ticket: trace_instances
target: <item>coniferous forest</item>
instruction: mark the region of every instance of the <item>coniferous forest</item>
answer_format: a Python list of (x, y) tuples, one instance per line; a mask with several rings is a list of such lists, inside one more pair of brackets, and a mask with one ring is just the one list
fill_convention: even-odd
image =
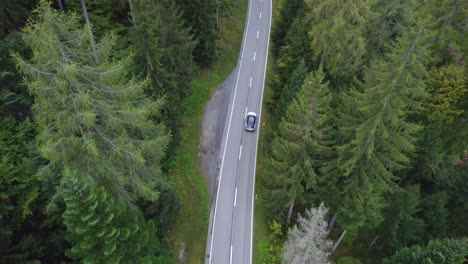
[[(343, 264), (376, 263), (392, 264), (403, 263), (466, 263), (468, 254), (468, 113), (468, 94), (466, 61), (468, 3), (463, 0), (276, 0), (271, 35), (272, 73), (267, 81), (272, 91), (265, 102), (269, 122), (264, 130), (266, 155), (260, 161), (258, 198), (266, 210), (271, 229), (263, 263), (336, 263)], [(175, 167), (174, 159), (179, 149), (181, 116), (187, 110), (181, 102), (193, 92), (191, 81), (199, 69), (211, 66), (218, 59), (219, 17), (230, 15), (231, 0), (1, 0), (0, 9), (0, 263), (177, 263), (168, 241), (169, 231), (181, 206), (169, 172)]]
[[(264, 263), (374, 263), (466, 263), (468, 254), (467, 226), (468, 212), (468, 101), (467, 68), (464, 59), (467, 52), (467, 26), (468, 6), (466, 1), (450, 0), (394, 0), (331, 1), (327, 0), (277, 0), (271, 34), (273, 65), (268, 82), (272, 92), (265, 101), (270, 129), (266, 133), (265, 155), (259, 174), (261, 185), (259, 196), (266, 211), (271, 230), (265, 249)], [(336, 248), (325, 239), (332, 239)]]
[(169, 249), (168, 233), (181, 205), (168, 172), (174, 167), (174, 157), (179, 148), (180, 134), (180, 117), (186, 110), (181, 102), (192, 93), (191, 81), (198, 68), (210, 66), (217, 59), (219, 31), (218, 18), (229, 15), (231, 2), (226, 0), (179, 1), (165, 0), (59, 0), (55, 1), (1, 0), (0, 6), (0, 263), (175, 263), (176, 259)]

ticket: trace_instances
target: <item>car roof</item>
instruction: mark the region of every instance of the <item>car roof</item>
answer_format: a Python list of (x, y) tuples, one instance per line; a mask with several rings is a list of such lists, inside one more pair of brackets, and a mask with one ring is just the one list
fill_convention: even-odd
[(256, 113), (254, 112), (249, 112), (248, 111), (247, 116), (252, 116), (256, 117)]

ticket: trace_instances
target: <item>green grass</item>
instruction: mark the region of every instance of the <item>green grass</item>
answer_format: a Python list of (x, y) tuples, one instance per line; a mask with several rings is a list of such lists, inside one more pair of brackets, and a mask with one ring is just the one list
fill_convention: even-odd
[[(261, 178), (263, 161), (267, 154), (267, 139), (270, 138), (271, 130), (270, 124), (271, 116), (268, 110), (267, 103), (270, 99), (272, 95), (272, 89), (270, 81), (274, 71), (274, 60), (273, 55), (269, 54), (264, 91), (264, 95), (262, 109), (262, 122), (260, 132), (257, 161), (257, 166), (255, 192), (259, 196), (263, 187), (263, 183)], [(258, 264), (263, 263), (264, 253), (260, 247), (260, 241), (266, 241), (270, 233), (266, 210), (259, 199), (255, 199), (254, 226), (254, 237), (253, 263)]]
[(217, 87), (225, 80), (236, 66), (242, 38), (247, 9), (247, 0), (233, 0), (232, 17), (222, 19), (221, 24), (222, 35), (220, 39), (221, 52), (217, 61), (212, 67), (200, 70), (192, 82), (193, 92), (183, 103), (187, 112), (182, 117), (181, 139), (180, 148), (176, 156), (175, 168), (169, 173), (172, 178), (181, 203), (181, 209), (178, 217), (170, 234), (170, 243), (172, 251), (176, 257), (184, 244), (185, 250), (185, 263), (204, 263), (210, 203), (207, 180), (200, 168), (199, 153), (200, 126), (204, 107)]
[[(272, 117), (268, 110), (267, 104), (271, 99), (273, 92), (271, 82), (274, 71), (275, 63), (275, 59), (270, 52), (269, 52), (264, 91), (264, 95), (262, 107), (262, 120), (258, 150), (255, 193), (260, 196), (263, 187), (263, 183), (260, 176), (262, 173), (262, 164), (267, 154), (267, 139), (271, 138), (271, 132), (270, 121)], [(255, 201), (254, 223), (253, 260), (253, 264), (262, 264), (265, 258), (264, 253), (260, 246), (262, 241), (266, 241), (270, 233), (267, 215), (266, 214), (266, 208), (262, 205), (261, 200), (257, 199)], [(272, 7), (275, 11), (276, 0), (272, 0)], [(271, 38), (270, 40), (270, 48), (271, 46)], [(273, 26), (274, 21), (272, 21)]]

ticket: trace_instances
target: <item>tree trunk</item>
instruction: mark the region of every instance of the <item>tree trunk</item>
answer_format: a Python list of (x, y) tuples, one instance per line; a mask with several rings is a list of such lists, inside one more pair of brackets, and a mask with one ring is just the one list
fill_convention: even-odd
[(81, 0), (81, 4), (83, 11), (83, 12), (85, 19), (86, 24), (88, 28), (88, 35), (89, 33), (92, 48), (94, 57), (95, 58), (95, 62), (98, 66), (99, 62), (99, 59), (97, 55), (96, 45), (94, 39), (93, 33), (92, 32), (87, 10), (85, 0)]
[(326, 52), (323, 52), (321, 58), (320, 62), (319, 67), (322, 67), (325, 59), (326, 54), (324, 53)]
[(58, 3), (59, 10), (63, 11), (64, 9), (63, 5), (62, 0), (57, 0), (57, 5)]
[(376, 243), (379, 237), (378, 235), (376, 236), (375, 237), (369, 245), (369, 248), (372, 248)]
[(295, 200), (295, 198), (293, 198), (290, 205), (288, 213), (287, 222), (287, 224), (290, 224), (290, 222), (294, 206)]
[(133, 2), (132, 0), (128, 0), (129, 4), (130, 11), (132, 19), (133, 25), (134, 26), (136, 26), (135, 16), (133, 8)]
[(346, 232), (346, 230), (344, 230), (339, 239), (334, 245), (331, 251), (332, 252), (335, 250), (340, 243), (344, 236)]
[(333, 215), (328, 225), (327, 229), (330, 230), (332, 229), (335, 223), (338, 213), (338, 211), (336, 211)]

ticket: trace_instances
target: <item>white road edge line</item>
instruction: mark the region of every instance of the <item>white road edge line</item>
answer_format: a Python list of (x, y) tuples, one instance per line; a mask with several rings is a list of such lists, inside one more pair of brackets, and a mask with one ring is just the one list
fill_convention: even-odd
[(256, 37), (258, 40), (259, 36), (259, 30), (257, 30), (257, 34)]
[[(242, 45), (242, 49), (237, 78), (234, 93), (234, 98), (231, 110), (226, 139), (226, 143), (224, 148), (220, 171), (220, 177), (218, 186), (217, 191), (215, 205), (213, 220), (213, 224), (211, 237), (210, 254), (209, 263), (212, 264), (212, 258), (213, 240), (215, 229), (216, 220), (217, 204), (219, 196), (219, 186), (221, 186), (222, 178), (222, 174), (224, 162), (227, 146), (233, 113), (233, 109), (234, 109), (237, 90), (240, 73), (245, 47), (246, 38), (248, 34), (249, 25), (251, 12), (251, 7), (249, 2), (248, 6), (248, 10), (249, 10), (247, 18), (247, 23), (244, 34)], [(231, 255), (232, 253), (232, 244), (231, 246)]]
[(232, 257), (233, 247), (231, 243), (230, 252), (230, 264), (232, 264)]
[(240, 145), (239, 156), (239, 161), (241, 159), (242, 151), (242, 145)]
[(253, 61), (255, 61), (256, 57), (256, 51), (254, 52)]
[(237, 195), (237, 188), (236, 186), (235, 191), (234, 205), (234, 207), (236, 207)]
[(254, 197), (255, 187), (256, 165), (257, 161), (258, 145), (258, 139), (260, 134), (261, 122), (261, 115), (263, 99), (264, 91), (263, 93), (266, 76), (266, 73), (268, 58), (269, 47), (270, 35), (272, 16), (272, 1), (270, 0), (270, 14), (268, 31), (267, 38), (267, 43), (266, 58), (264, 70), (264, 76), (262, 84), (262, 92), (260, 104), (258, 127), (256, 146), (254, 164), (254, 172), (253, 187), (252, 191), (251, 220), (251, 228), (250, 251), (250, 261), (249, 259), (250, 264), (252, 264), (252, 260), (253, 256), (252, 254), (253, 242), (253, 228), (254, 206)]
[(249, 89), (251, 87), (252, 83), (252, 75), (250, 78), (249, 85)]

